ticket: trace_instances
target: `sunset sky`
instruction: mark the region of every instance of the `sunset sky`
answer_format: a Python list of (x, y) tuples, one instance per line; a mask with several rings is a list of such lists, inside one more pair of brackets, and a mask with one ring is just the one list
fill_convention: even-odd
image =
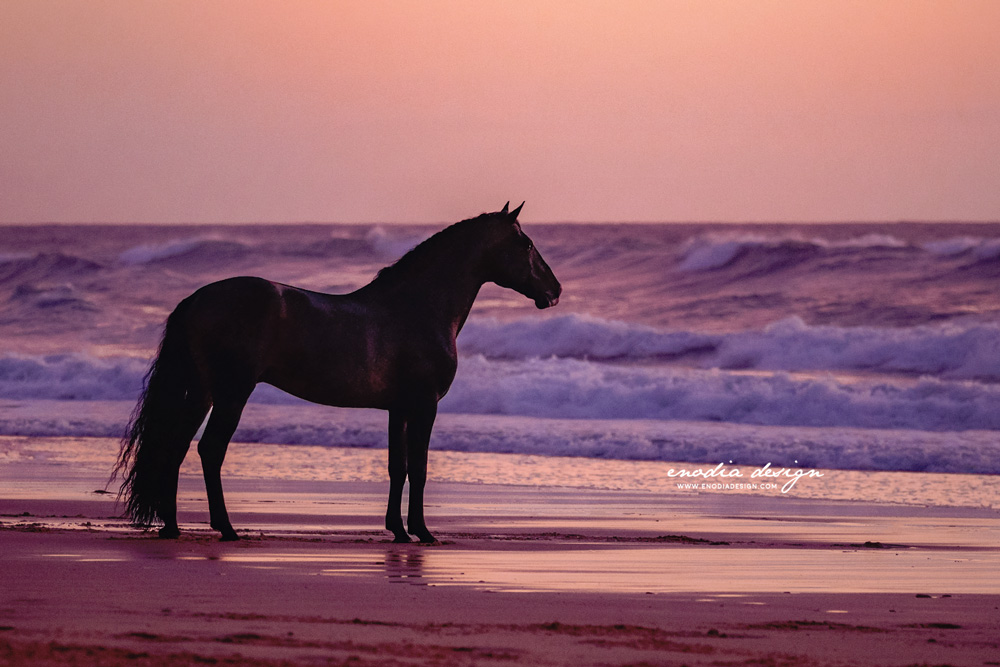
[(993, 0), (581, 1), (469, 2), (465, 0), (378, 2), (203, 0), (3, 0), (0, 14), (0, 222), (442, 222), (527, 200), (523, 218), (535, 221), (689, 221), (1000, 220), (1000, 2)]

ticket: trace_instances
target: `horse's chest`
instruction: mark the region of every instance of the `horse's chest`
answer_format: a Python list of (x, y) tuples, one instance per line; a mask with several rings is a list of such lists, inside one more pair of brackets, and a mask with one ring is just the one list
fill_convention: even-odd
[(329, 402), (348, 407), (372, 407), (385, 408), (415, 398), (433, 398), (437, 400), (444, 396), (450, 387), (457, 369), (457, 358), (451, 355), (445, 349), (415, 349), (410, 346), (400, 346), (388, 349), (375, 346), (325, 368), (325, 382), (328, 386)]
[(439, 399), (446, 393), (454, 379), (457, 369), (457, 355), (453, 345), (430, 340), (418, 342), (414, 341), (401, 347), (398, 357), (391, 363), (383, 366), (390, 377), (391, 384), (402, 391), (422, 391), (433, 392)]

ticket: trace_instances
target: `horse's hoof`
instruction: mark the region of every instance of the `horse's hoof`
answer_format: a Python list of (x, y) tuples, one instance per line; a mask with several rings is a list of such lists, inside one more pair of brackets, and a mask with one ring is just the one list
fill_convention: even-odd
[(410, 537), (405, 534), (396, 534), (394, 538), (393, 543), (401, 544), (410, 543), (411, 541)]
[(233, 529), (227, 531), (225, 530), (221, 531), (220, 541), (225, 542), (238, 541), (240, 538)]
[(166, 527), (166, 526), (158, 530), (158, 537), (161, 539), (177, 539), (180, 535), (179, 528), (175, 527)]
[(424, 533), (420, 533), (416, 534), (417, 537), (420, 544), (425, 545), (440, 545), (440, 543), (433, 535), (428, 532)]

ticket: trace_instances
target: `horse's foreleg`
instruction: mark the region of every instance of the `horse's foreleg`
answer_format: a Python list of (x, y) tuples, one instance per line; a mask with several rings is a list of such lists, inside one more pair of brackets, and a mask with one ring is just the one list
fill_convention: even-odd
[(221, 532), (223, 541), (231, 541), (239, 539), (230, 522), (225, 504), (221, 480), (221, 469), (230, 440), (237, 427), (246, 399), (242, 401), (216, 402), (202, 438), (199, 443), (198, 450), (201, 459), (209, 506), (211, 527)]
[(410, 538), (405, 530), (401, 515), (402, 494), (407, 474), (407, 454), (406, 421), (398, 410), (391, 410), (389, 414), (388, 437), (388, 469), (390, 480), (389, 496), (385, 522), (386, 529), (394, 533), (394, 541), (398, 543), (410, 542)]
[(418, 538), (421, 543), (433, 543), (437, 541), (426, 527), (424, 516), (423, 497), (427, 474), (427, 468), (429, 441), (436, 414), (436, 401), (418, 411), (414, 412), (407, 425), (407, 446), (408, 474), (410, 487), (407, 524), (408, 532)]

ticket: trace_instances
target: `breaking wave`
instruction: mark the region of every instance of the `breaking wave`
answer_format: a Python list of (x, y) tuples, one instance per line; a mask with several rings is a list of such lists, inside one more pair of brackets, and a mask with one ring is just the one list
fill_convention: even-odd
[(1000, 239), (990, 238), (970, 237), (966, 236), (937, 241), (925, 242), (921, 247), (932, 254), (945, 257), (968, 256), (976, 261), (987, 261), (997, 259), (1000, 255)]
[(587, 315), (570, 314), (558, 316), (501, 321), (491, 318), (473, 318), (465, 326), (458, 339), (459, 351), (470, 354), (480, 354), (490, 358), (507, 359), (521, 359), (555, 357), (600, 360), (650, 360), (675, 358), (699, 352), (714, 351), (721, 341), (720, 336), (681, 331), (677, 332), (660, 330), (653, 327), (603, 319)]
[(869, 234), (844, 240), (832, 241), (820, 238), (806, 238), (797, 236), (777, 237), (754, 234), (709, 234), (690, 239), (682, 247), (682, 256), (677, 268), (683, 272), (696, 272), (713, 270), (729, 266), (738, 260), (765, 264), (765, 268), (777, 268), (800, 262), (817, 255), (823, 250), (838, 249), (897, 249), (910, 247), (908, 243), (891, 235)]
[[(784, 372), (752, 373), (657, 366), (624, 366), (567, 358), (492, 360), (476, 354), (463, 359), (451, 391), (441, 403), (441, 411), (450, 413), (583, 419), (587, 418), (700, 421), (766, 425), (912, 429), (932, 431), (1000, 430), (1000, 386), (926, 378), (913, 382), (846, 381), (830, 377), (800, 376)], [(0, 357), (0, 399), (136, 400), (147, 366), (146, 360), (124, 357), (101, 359), (78, 353), (40, 357), (10, 356)], [(252, 400), (264, 404), (295, 405), (302, 402), (272, 387), (261, 385)]]
[[(986, 474), (1000, 474), (1000, 443), (995, 432), (938, 433), (906, 430), (753, 426), (685, 421), (570, 419), (441, 414), (432, 435), (432, 448), (437, 450), (588, 457), (606, 459), (705, 463), (713, 465), (731, 460), (740, 465), (772, 465), (814, 468)], [(374, 411), (336, 409), (310, 405), (278, 405), (256, 404), (247, 407), (233, 441), (383, 449), (386, 445), (386, 416)], [(65, 436), (120, 438), (132, 404), (121, 401), (37, 401), (12, 407), (0, 413), (0, 435), (61, 437)]]
[(105, 268), (100, 263), (77, 256), (61, 253), (39, 253), (34, 255), (14, 254), (0, 257), (0, 284), (12, 284), (56, 280), (67, 280), (95, 274)]
[(144, 244), (133, 247), (121, 253), (117, 258), (120, 263), (127, 266), (152, 264), (162, 262), (187, 260), (212, 262), (229, 260), (243, 256), (253, 250), (249, 244), (221, 237), (207, 236), (196, 236), (190, 238), (174, 240), (161, 243)]
[(713, 334), (685, 331), (672, 331), (570, 313), (562, 316), (501, 321), (489, 318), (471, 319), (458, 339), (461, 352), (499, 359), (564, 358), (588, 360), (613, 360), (642, 362), (690, 357), (699, 367), (735, 370), (802, 371), (872, 371), (944, 378), (1000, 382), (1000, 325), (983, 323), (924, 325), (907, 328), (811, 326), (794, 316), (760, 330)]
[(148, 360), (130, 357), (98, 358), (82, 353), (38, 356), (22, 355), (7, 355), (0, 358), (0, 398), (9, 399), (104, 400), (136, 400), (141, 389), (143, 378), (148, 367)]
[(1000, 387), (970, 382), (951, 382), (928, 378), (913, 383), (849, 382), (829, 377), (800, 377), (786, 373), (759, 374), (659, 367), (617, 367), (569, 359), (554, 359), (495, 363), (478, 356), (464, 360), (451, 392), (441, 403), (441, 410), (449, 412), (567, 418), (642, 419), (722, 422), (779, 426), (814, 426), (951, 431), (1000, 429), (1000, 416), (995, 407), (1000, 399)]

